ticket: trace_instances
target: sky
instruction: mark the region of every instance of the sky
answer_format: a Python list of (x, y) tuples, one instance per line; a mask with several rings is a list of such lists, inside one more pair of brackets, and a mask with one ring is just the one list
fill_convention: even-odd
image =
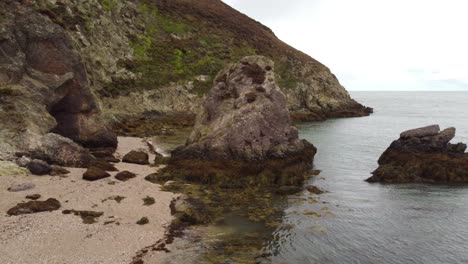
[(270, 27), (281, 40), (304, 52), (328, 66), (348, 90), (457, 90), (468, 91), (468, 0), (290, 0), (222, 0), (232, 7)]

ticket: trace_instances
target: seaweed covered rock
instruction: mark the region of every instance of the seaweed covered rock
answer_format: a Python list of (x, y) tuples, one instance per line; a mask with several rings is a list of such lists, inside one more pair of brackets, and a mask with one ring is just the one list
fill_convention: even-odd
[[(297, 129), (292, 126), (285, 96), (275, 82), (274, 67), (274, 62), (264, 56), (251, 56), (243, 58), (240, 62), (229, 66), (220, 72), (214, 81), (214, 85), (204, 102), (202, 109), (197, 117), (194, 129), (185, 145), (174, 150), (169, 165), (184, 168), (179, 174), (184, 173), (187, 178), (210, 181), (217, 177), (238, 178), (242, 175), (262, 175), (271, 183), (280, 183), (281, 174), (288, 173), (291, 177), (287, 181), (304, 172), (306, 168), (310, 169), (316, 150), (314, 146), (305, 140), (299, 140)], [(296, 167), (292, 170), (286, 169)]]
[(468, 182), (468, 154), (464, 153), (467, 147), (464, 143), (453, 144), (449, 143), (455, 136), (456, 129), (452, 127), (441, 131), (438, 125), (430, 126), (406, 131), (401, 134), (399, 139), (394, 141), (378, 160), (379, 168), (373, 172), (373, 176), (367, 179), (368, 182), (404, 183), (415, 182), (425, 182), (429, 183), (442, 182)]
[(31, 201), (24, 203), (20, 203), (15, 206), (7, 211), (8, 216), (9, 215), (16, 215), (29, 214), (41, 212), (51, 211), (58, 210), (61, 206), (60, 202), (54, 198), (50, 198), (45, 201)]

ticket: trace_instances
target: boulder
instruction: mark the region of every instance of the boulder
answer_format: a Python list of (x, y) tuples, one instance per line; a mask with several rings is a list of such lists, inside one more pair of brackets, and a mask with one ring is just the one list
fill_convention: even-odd
[[(434, 183), (441, 182), (445, 183), (450, 182), (468, 182), (468, 154), (464, 153), (466, 149), (466, 144), (461, 143), (455, 144), (448, 143), (455, 137), (456, 128), (450, 128), (440, 131), (438, 125), (408, 131), (401, 134), (399, 139), (394, 141), (378, 160), (379, 167), (372, 173), (372, 177), (367, 179), (368, 182), (405, 183), (414, 182), (421, 182)], [(441, 132), (434, 133), (437, 129)]]
[(128, 153), (123, 157), (122, 161), (128, 163), (132, 163), (136, 164), (145, 165), (149, 164), (149, 156), (146, 152), (140, 151), (132, 151)]
[(20, 203), (15, 206), (7, 211), (8, 216), (9, 215), (16, 215), (29, 214), (41, 212), (58, 210), (61, 206), (60, 202), (54, 198), (50, 198), (45, 201), (31, 201), (24, 203)]
[(32, 174), (37, 175), (45, 175), (49, 174), (52, 170), (52, 167), (46, 162), (41, 160), (35, 159), (34, 159), (27, 163), (26, 167)]
[[(285, 96), (276, 84), (273, 61), (263, 56), (252, 56), (243, 58), (239, 63), (228, 66), (217, 75), (213, 86), (205, 100), (203, 106), (196, 119), (194, 129), (184, 146), (179, 147), (174, 150), (168, 168), (161, 171), (171, 170), (172, 163), (173, 174), (189, 174), (181, 177), (193, 179), (201, 177), (203, 182), (218, 181), (233, 177), (238, 178), (244, 175), (262, 175), (267, 178), (270, 183), (289, 182), (284, 178), (285, 166), (304, 164), (289, 171), (291, 178), (302, 178), (304, 171), (310, 169), (316, 150), (314, 146), (305, 140), (299, 139), (297, 129), (292, 126)], [(177, 168), (186, 168), (181, 171), (176, 172)]]
[(95, 167), (90, 167), (83, 175), (83, 179), (89, 181), (94, 181), (109, 177), (111, 176), (110, 174), (103, 170), (99, 168)]

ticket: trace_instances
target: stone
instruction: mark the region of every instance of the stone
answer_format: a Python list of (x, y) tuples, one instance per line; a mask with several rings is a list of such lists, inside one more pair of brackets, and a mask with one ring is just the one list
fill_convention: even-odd
[(136, 177), (136, 174), (128, 171), (122, 171), (115, 175), (115, 178), (120, 181), (126, 181), (128, 180)]
[(84, 224), (92, 224), (97, 222), (97, 218), (101, 217), (104, 213), (102, 212), (93, 211), (81, 210), (76, 210), (70, 209), (72, 210), (64, 210), (63, 209), (62, 214), (73, 214), (82, 218)]
[(169, 157), (166, 157), (161, 154), (157, 152), (155, 152), (154, 166), (155, 165), (162, 165), (167, 164), (168, 160), (169, 162)]
[(51, 166), (46, 162), (41, 160), (33, 159), (26, 165), (26, 167), (32, 174), (37, 175), (45, 175), (49, 174), (52, 170)]
[(28, 195), (24, 198), (32, 200), (37, 200), (41, 198), (41, 195), (39, 194), (31, 194), (33, 195)]
[(309, 185), (305, 187), (307, 191), (309, 191), (311, 193), (319, 195), (324, 193), (326, 192), (321, 189), (313, 185)]
[(110, 174), (103, 170), (99, 168), (95, 167), (91, 167), (87, 169), (87, 170), (83, 175), (83, 179), (89, 181), (94, 181), (109, 177), (111, 176)]
[(432, 126), (420, 127), (422, 128), (413, 129), (403, 132), (400, 134), (400, 138), (423, 137), (428, 136), (432, 136), (437, 135), (440, 131), (440, 126), (438, 125), (430, 125)]
[[(448, 143), (455, 137), (456, 129), (452, 127), (435, 134), (433, 132), (439, 128), (435, 126), (431, 126), (428, 128), (410, 130), (412, 137), (401, 137), (393, 142), (381, 156), (378, 161), (379, 166), (366, 181), (372, 183), (376, 182), (395, 183), (429, 183), (468, 182), (468, 155), (465, 151), (467, 145), (463, 143), (453, 144)], [(418, 138), (413, 135), (418, 135)], [(430, 132), (426, 131), (433, 130)]]
[(275, 190), (276, 195), (277, 194), (282, 195), (291, 195), (297, 193), (301, 191), (301, 188), (298, 186), (282, 186)]
[(13, 192), (18, 192), (33, 189), (35, 188), (35, 184), (31, 183), (24, 183), (20, 184), (14, 185), (8, 188), (8, 191)]
[(146, 217), (142, 217), (141, 219), (136, 222), (136, 224), (141, 225), (145, 225), (149, 223), (149, 219)]
[(131, 163), (143, 165), (148, 165), (149, 163), (149, 157), (147, 153), (142, 151), (132, 151), (128, 153), (123, 157), (122, 161), (127, 163)]
[(24, 203), (20, 203), (15, 206), (7, 211), (8, 216), (9, 215), (16, 215), (29, 214), (41, 212), (51, 211), (58, 210), (61, 206), (60, 202), (54, 198), (50, 198), (45, 201), (31, 201)]

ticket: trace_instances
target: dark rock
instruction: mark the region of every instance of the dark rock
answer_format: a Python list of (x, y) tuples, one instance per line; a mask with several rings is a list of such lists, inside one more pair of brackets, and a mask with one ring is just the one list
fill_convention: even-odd
[(62, 167), (56, 165), (52, 165), (51, 167), (52, 169), (50, 173), (51, 176), (65, 175), (70, 173), (70, 171)]
[(95, 167), (91, 167), (87, 169), (87, 170), (83, 175), (83, 179), (89, 181), (94, 181), (109, 177), (111, 176), (110, 174), (103, 170), (99, 168)]
[(167, 164), (170, 158), (169, 157), (165, 157), (161, 154), (156, 152), (155, 153), (154, 165), (162, 165)]
[(155, 204), (155, 199), (152, 197), (148, 196), (144, 198), (143, 199), (144, 204), (142, 205), (149, 206)]
[(173, 178), (170, 174), (166, 173), (167, 174), (156, 173), (152, 173), (154, 174), (147, 175), (144, 179), (152, 183), (158, 184), (162, 184), (170, 180), (173, 180)]
[(149, 157), (147, 153), (142, 151), (132, 151), (130, 152), (124, 156), (122, 161), (128, 163), (132, 163), (136, 164), (145, 165), (149, 164)]
[(28, 195), (27, 194), (26, 199), (34, 200), (37, 200), (41, 198), (41, 195), (39, 194), (33, 194), (32, 195)]
[(141, 219), (136, 222), (136, 224), (140, 225), (144, 225), (149, 223), (149, 221), (147, 217), (142, 217)]
[(29, 214), (41, 212), (58, 210), (61, 206), (60, 202), (54, 198), (50, 198), (45, 201), (31, 201), (24, 203), (20, 203), (14, 207), (8, 210), (7, 213), (9, 215), (14, 215)]
[(101, 169), (105, 171), (118, 171), (118, 169), (112, 164), (104, 160), (100, 159), (96, 159), (91, 162), (90, 167), (95, 167)]
[(128, 180), (136, 177), (136, 174), (133, 173), (128, 171), (122, 171), (115, 175), (115, 178), (121, 181), (126, 181)]
[(26, 166), (26, 167), (32, 174), (37, 175), (45, 175), (49, 174), (52, 170), (51, 166), (46, 162), (41, 160), (33, 159), (35, 160), (31, 160)]
[(22, 184), (14, 185), (8, 188), (8, 191), (13, 192), (18, 192), (28, 190), (35, 188), (35, 185), (32, 183), (24, 183)]
[[(468, 154), (463, 153), (466, 149), (466, 144), (461, 143), (455, 144), (450, 144), (449, 141), (455, 137), (455, 128), (449, 128), (435, 134), (433, 132), (437, 130), (439, 126), (433, 126), (424, 128), (412, 130), (402, 133), (404, 137), (394, 141), (378, 160), (379, 166), (366, 181), (371, 182), (401, 183), (418, 182), (425, 182), (429, 183), (444, 182), (468, 182)], [(413, 136), (408, 138), (409, 135)]]
[(326, 192), (317, 187), (313, 185), (309, 185), (305, 187), (307, 191), (308, 190), (311, 193), (319, 195), (324, 193)]

